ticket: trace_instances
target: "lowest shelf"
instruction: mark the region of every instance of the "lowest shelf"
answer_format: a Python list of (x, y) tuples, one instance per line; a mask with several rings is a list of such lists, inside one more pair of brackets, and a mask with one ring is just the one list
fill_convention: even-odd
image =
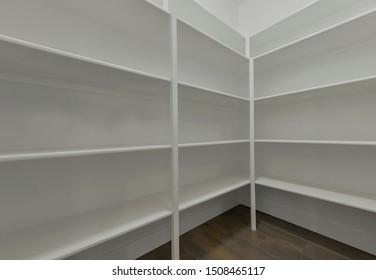
[(224, 174), (216, 177), (185, 185), (181, 186), (180, 192), (179, 209), (184, 210), (219, 196), (230, 192), (250, 184), (249, 176), (245, 173), (230, 173), (228, 174)]
[(266, 177), (259, 176), (256, 180), (256, 184), (272, 188), (318, 199), (336, 203), (372, 212), (376, 212), (376, 195), (372, 195), (364, 193), (353, 191), (347, 191), (340, 189), (332, 187), (315, 184), (296, 181), (285, 180), (280, 178)]
[(7, 233), (0, 234), (0, 259), (61, 259), (67, 257), (96, 245), (171, 215), (169, 200), (170, 196), (168, 191), (158, 193), (93, 210), (77, 215), (68, 217)]

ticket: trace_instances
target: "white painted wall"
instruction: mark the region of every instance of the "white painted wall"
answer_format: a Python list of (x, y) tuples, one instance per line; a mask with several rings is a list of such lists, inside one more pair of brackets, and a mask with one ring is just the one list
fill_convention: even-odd
[(237, 30), (246, 37), (248, 37), (283, 19), (318, 0), (238, 0), (193, 0), (231, 27)]
[(245, 0), (239, 5), (238, 9), (238, 21), (237, 28), (244, 36), (248, 37), (266, 28), (311, 4), (319, 0), (249, 0)]
[(199, 4), (228, 25), (236, 30), (238, 27), (239, 6), (243, 3), (247, 0), (194, 0), (195, 2)]

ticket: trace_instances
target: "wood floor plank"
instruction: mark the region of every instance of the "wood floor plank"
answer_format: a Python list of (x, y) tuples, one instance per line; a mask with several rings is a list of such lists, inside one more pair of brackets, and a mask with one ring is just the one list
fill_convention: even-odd
[[(367, 253), (347, 245), (263, 213), (258, 212), (257, 217), (257, 231), (252, 231), (250, 225), (250, 212), (248, 207), (239, 205), (199, 226), (184, 234), (180, 238), (180, 259), (199, 260), (232, 260), (241, 259), (250, 260), (254, 259), (259, 260), (271, 260), (275, 259), (288, 260), (310, 259), (321, 260), (360, 259), (376, 260), (376, 256)], [(168, 243), (139, 258), (148, 260), (161, 259), (171, 259), (171, 244)]]

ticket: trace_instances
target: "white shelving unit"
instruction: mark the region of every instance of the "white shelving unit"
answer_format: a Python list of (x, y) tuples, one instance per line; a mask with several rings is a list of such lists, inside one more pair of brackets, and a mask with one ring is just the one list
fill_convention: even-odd
[[(374, 183), (376, 179), (374, 172), (376, 135), (373, 128), (376, 118), (374, 107), (376, 100), (376, 60), (375, 43), (376, 33), (368, 27), (376, 24), (376, 14), (374, 4), (366, 1), (344, 1), (340, 3), (322, 3), (327, 1), (320, 1), (277, 25), (265, 30), (251, 38), (251, 53), (254, 57), (255, 83), (255, 104), (256, 184), (267, 187), (336, 203), (372, 212), (376, 210), (376, 189)], [(292, 27), (293, 21), (295, 26), (302, 26), (299, 30)], [(281, 34), (288, 34), (292, 36), (283, 38)], [(323, 17), (317, 21), (318, 13)]]
[(105, 1), (65, 0), (4, 0), (0, 12), (0, 131), (0, 213), (0, 259), (57, 259), (66, 258), (169, 217), (171, 221), (172, 258), (179, 258), (179, 212), (193, 207), (250, 184), (250, 125), (252, 113), (250, 108), (249, 59), (244, 56), (244, 38), (228, 28), (218, 33), (219, 21), (213, 20), (207, 31), (199, 31), (200, 26), (192, 25), (159, 7), (166, 6), (166, 1), (114, 0)]
[(180, 182), (179, 209), (184, 210), (250, 184), (250, 110), (249, 59), (238, 51), (209, 35), (205, 31), (199, 30), (181, 19), (177, 23), (178, 55), (179, 129), (179, 174)]
[(0, 208), (2, 213), (0, 221), (0, 259), (47, 259), (64, 258), (91, 247), (172, 215), (170, 194), (171, 190), (170, 87), (169, 14), (143, 1), (92, 1), (89, 6), (86, 1), (31, 0), (2, 1), (0, 35), (0, 59), (1, 117), (0, 164), (1, 182)]
[(0, 239), (1, 252), (0, 259), (60, 259), (94, 246), (156, 221), (171, 215), (168, 191), (159, 193), (97, 209), (73, 216), (34, 226), (7, 234), (2, 235)]

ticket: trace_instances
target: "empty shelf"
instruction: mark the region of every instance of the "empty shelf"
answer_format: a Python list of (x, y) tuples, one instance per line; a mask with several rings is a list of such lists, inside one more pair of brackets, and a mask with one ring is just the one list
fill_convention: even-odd
[(74, 216), (60, 219), (14, 232), (5, 233), (0, 236), (0, 259), (61, 259), (131, 231), (171, 215), (169, 203), (169, 192), (167, 191), (140, 198), (87, 212)]
[(288, 181), (277, 179), (265, 177), (260, 177), (256, 180), (256, 184), (301, 195), (319, 199), (344, 205), (356, 208), (373, 212), (376, 212), (376, 195), (353, 192), (331, 187), (327, 187), (319, 185), (304, 183)]
[(229, 174), (209, 179), (182, 186), (180, 192), (180, 202), (179, 209), (184, 210), (229, 192), (233, 191), (251, 183), (248, 175), (244, 173), (235, 173), (233, 174)]

